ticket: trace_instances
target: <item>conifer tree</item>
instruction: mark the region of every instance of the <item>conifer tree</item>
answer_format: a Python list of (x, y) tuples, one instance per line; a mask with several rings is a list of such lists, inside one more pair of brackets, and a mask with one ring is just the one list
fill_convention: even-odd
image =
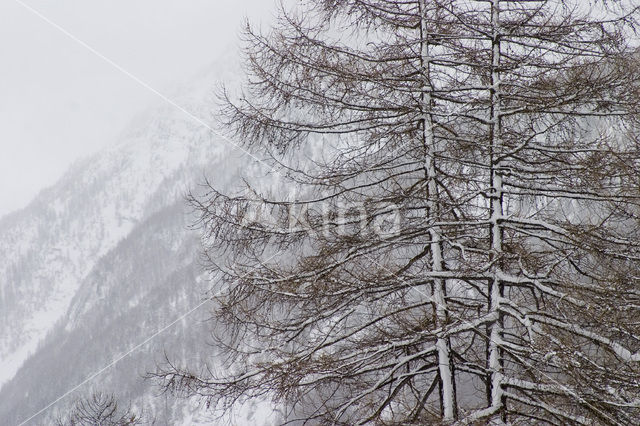
[(225, 116), (236, 140), (267, 159), (297, 193), (295, 198), (252, 181), (244, 194), (229, 195), (213, 189), (211, 195), (191, 200), (200, 211), (209, 266), (216, 278), (218, 338), (230, 355), (227, 373), (196, 374), (198, 367), (169, 369), (159, 373), (167, 387), (202, 397), (223, 410), (246, 398), (269, 397), (287, 407), (287, 419), (332, 424), (518, 423), (585, 424), (633, 424), (640, 416), (640, 249), (639, 204), (640, 148), (637, 137), (638, 71), (633, 40), (638, 8), (636, 1), (522, 0), (308, 0), (295, 12), (284, 12), (269, 35), (246, 28), (247, 85), (241, 96), (226, 96)]

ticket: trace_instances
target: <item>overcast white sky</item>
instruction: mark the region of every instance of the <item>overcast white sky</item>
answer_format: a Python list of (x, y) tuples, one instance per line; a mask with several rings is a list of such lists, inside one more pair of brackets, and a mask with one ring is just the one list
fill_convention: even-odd
[(39, 190), (54, 183), (74, 160), (87, 155), (115, 139), (131, 117), (150, 106), (162, 102), (155, 95), (25, 7), (29, 6), (161, 92), (169, 92), (212, 62), (231, 45), (238, 46), (237, 36), (244, 17), (248, 16), (252, 21), (269, 20), (275, 7), (271, 0), (0, 0), (0, 216), (27, 204)]

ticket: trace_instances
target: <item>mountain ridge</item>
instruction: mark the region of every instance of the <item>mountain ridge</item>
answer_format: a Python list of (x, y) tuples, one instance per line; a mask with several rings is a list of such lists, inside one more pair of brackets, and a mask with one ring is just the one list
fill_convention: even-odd
[[(0, 380), (0, 424), (18, 424), (139, 344), (148, 336), (157, 336), (103, 373), (32, 420), (33, 424), (47, 424), (70, 407), (74, 400), (95, 390), (114, 391), (137, 407), (156, 417), (156, 422), (209, 422), (195, 401), (165, 400), (163, 409), (159, 408), (153, 384), (142, 380), (141, 376), (158, 362), (168, 346), (179, 360), (189, 358), (203, 363), (213, 352), (206, 344), (209, 324), (204, 323), (209, 316), (205, 307), (192, 314), (191, 322), (182, 319), (159, 335), (154, 334), (205, 300), (205, 291), (210, 285), (199, 264), (200, 236), (191, 226), (195, 220), (185, 202), (185, 195), (206, 177), (223, 187), (230, 185), (249, 160), (214, 129), (211, 81), (217, 80), (210, 75), (191, 84), (181, 101), (195, 117), (210, 117), (204, 125), (179, 109), (167, 104), (136, 117), (120, 141), (87, 158), (74, 163), (55, 185), (45, 189), (26, 207), (0, 218), (0, 325), (0, 358), (3, 366)], [(259, 412), (261, 420), (268, 418), (269, 408), (259, 407), (239, 412), (242, 419)]]

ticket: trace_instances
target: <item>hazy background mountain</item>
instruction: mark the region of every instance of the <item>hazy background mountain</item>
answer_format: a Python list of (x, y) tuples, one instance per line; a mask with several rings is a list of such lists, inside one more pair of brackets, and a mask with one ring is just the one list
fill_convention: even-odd
[(231, 46), (236, 50), (239, 45), (238, 34), (245, 17), (257, 24), (269, 22), (276, 4), (274, 0), (138, 0), (134, 2), (127, 0), (20, 0), (0, 2), (0, 55), (2, 59), (0, 90), (0, 216), (26, 206), (39, 190), (59, 179), (74, 160), (97, 152), (101, 147), (112, 143), (134, 114), (153, 105), (158, 99), (158, 92), (168, 95), (177, 84), (190, 78)]
[[(58, 183), (41, 193), (27, 208), (0, 219), (0, 425), (16, 425), (34, 416), (28, 424), (49, 424), (57, 413), (64, 412), (75, 399), (96, 390), (111, 392), (160, 424), (212, 422), (197, 406), (162, 394), (152, 383), (141, 378), (166, 356), (177, 362), (188, 360), (201, 364), (215, 352), (208, 342), (210, 304), (203, 297), (210, 284), (199, 265), (199, 232), (190, 228), (194, 220), (183, 196), (207, 177), (218, 187), (227, 187), (252, 160), (185, 112), (168, 105), (137, 117), (123, 134), (118, 143), (74, 165)], [(195, 116), (212, 123), (212, 87), (229, 68), (213, 67), (180, 92), (179, 104)], [(270, 410), (264, 406), (241, 408), (233, 422), (253, 424), (266, 421)]]

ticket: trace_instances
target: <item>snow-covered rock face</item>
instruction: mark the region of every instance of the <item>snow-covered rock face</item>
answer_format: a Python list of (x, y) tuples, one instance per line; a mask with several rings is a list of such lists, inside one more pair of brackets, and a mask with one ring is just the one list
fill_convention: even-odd
[[(140, 342), (141, 338), (153, 334), (198, 303), (205, 288), (206, 278), (200, 269), (198, 231), (188, 230), (192, 220), (183, 197), (206, 177), (220, 187), (226, 187), (248, 158), (214, 131), (175, 106), (167, 105), (136, 120), (118, 142), (92, 157), (75, 164), (58, 183), (41, 193), (27, 208), (0, 219), (0, 425), (19, 423)], [(158, 402), (157, 391), (149, 391), (151, 384), (142, 384), (141, 375), (152, 368), (167, 348), (179, 359), (210, 355), (211, 348), (193, 351), (207, 331), (201, 320), (209, 316), (206, 306), (156, 339), (122, 359), (117, 368), (106, 371), (68, 397), (68, 401), (95, 388), (122, 393), (135, 404), (178, 422), (182, 416), (195, 416), (185, 406), (173, 407), (173, 402)], [(208, 123), (212, 113), (211, 92), (217, 80), (209, 75), (194, 84), (178, 103), (193, 115)], [(32, 420), (37, 424), (54, 413), (53, 409)]]
[(98, 260), (129, 234), (142, 220), (183, 195), (189, 184), (185, 176), (173, 176), (183, 172), (187, 162), (194, 167), (221, 152), (217, 148), (210, 149), (208, 156), (202, 157), (201, 146), (213, 144), (208, 129), (198, 129), (185, 123), (183, 117), (157, 117), (146, 124), (143, 130), (95, 156), (75, 165), (58, 184), (42, 193), (29, 207), (6, 218), (0, 224), (0, 330), (0, 359), (4, 360), (0, 380), (4, 382), (11, 377), (24, 357), (33, 351), (38, 343), (64, 313), (82, 280), (91, 270)]

